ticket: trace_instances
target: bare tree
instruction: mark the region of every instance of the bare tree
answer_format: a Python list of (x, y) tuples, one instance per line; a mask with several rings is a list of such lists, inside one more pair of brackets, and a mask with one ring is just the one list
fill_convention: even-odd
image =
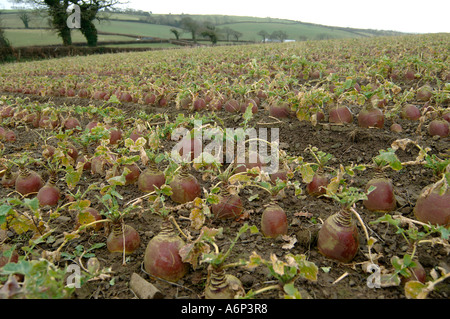
[(0, 13), (0, 49), (6, 48), (10, 48), (11, 46), (9, 41), (6, 37), (4, 33), (4, 31), (2, 26), (2, 22), (1, 11)]
[(243, 36), (243, 33), (242, 33), (238, 31), (235, 31), (232, 33), (236, 41), (239, 41), (239, 38)]
[(25, 27), (25, 29), (29, 29), (29, 24), (31, 20), (31, 18), (28, 12), (24, 10), (20, 10), (18, 15), (20, 19), (23, 23)]
[(263, 43), (265, 43), (267, 38), (269, 37), (269, 33), (266, 31), (264, 30), (262, 30), (258, 32), (258, 36), (259, 34), (262, 38), (263, 39)]
[(12, 0), (16, 3), (26, 4), (31, 5), (38, 9), (45, 9), (50, 17), (50, 23), (57, 33), (62, 39), (64, 45), (72, 45), (71, 30), (67, 24), (67, 20), (69, 16), (68, 9), (71, 5), (78, 5), (80, 8), (80, 30), (85, 37), (89, 46), (96, 46), (98, 37), (96, 28), (93, 22), (95, 19), (99, 19), (98, 12), (102, 9), (108, 9), (120, 4), (119, 0)]
[(287, 37), (287, 33), (281, 30), (277, 30), (279, 31), (274, 31), (270, 36), (271, 39), (281, 41), (279, 42), (284, 42), (284, 40), (286, 40), (288, 36)]
[(181, 21), (181, 24), (182, 28), (188, 32), (190, 32), (192, 36), (192, 40), (193, 40), (195, 44), (197, 41), (196, 36), (199, 31), (201, 27), (195, 20), (190, 17), (183, 17)]
[(174, 28), (170, 29), (170, 30), (175, 36), (178, 41), (180, 36), (180, 31)]
[(205, 37), (209, 38), (212, 43), (212, 44), (216, 44), (218, 40), (218, 33), (215, 26), (211, 23), (209, 22), (205, 22), (203, 25), (203, 30), (202, 28), (201, 34), (204, 38)]
[(224, 32), (226, 36), (226, 40), (229, 41), (230, 41), (230, 36), (233, 36), (235, 31), (235, 30), (232, 29), (228, 27), (224, 27), (226, 28), (223, 28), (223, 32)]

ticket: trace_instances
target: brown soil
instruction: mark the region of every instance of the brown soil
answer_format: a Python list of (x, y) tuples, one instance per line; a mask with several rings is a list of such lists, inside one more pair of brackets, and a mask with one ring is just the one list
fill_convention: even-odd
[[(367, 287), (368, 274), (362, 270), (361, 264), (368, 259), (363, 253), (368, 251), (363, 230), (359, 227), (361, 243), (360, 250), (351, 264), (341, 264), (327, 259), (318, 252), (314, 239), (322, 221), (339, 209), (336, 203), (326, 198), (316, 198), (306, 195), (300, 199), (294, 196), (291, 190), (286, 190), (286, 196), (278, 204), (286, 211), (289, 223), (288, 235), (297, 237), (297, 242), (291, 250), (282, 247), (286, 242), (281, 239), (268, 239), (259, 234), (246, 233), (241, 237), (228, 261), (232, 262), (247, 258), (253, 250), (268, 260), (273, 253), (282, 260), (287, 253), (304, 254), (319, 267), (318, 281), (314, 282), (302, 279), (297, 280), (295, 284), (305, 298), (328, 299), (405, 299), (403, 286), (376, 289)], [(334, 155), (335, 159), (329, 165), (336, 167), (353, 163), (369, 164), (379, 150), (386, 150), (396, 139), (409, 138), (432, 148), (432, 153), (449, 155), (449, 140), (428, 137), (424, 128), (419, 136), (416, 132), (418, 122), (398, 121), (404, 128), (402, 133), (389, 132), (390, 121), (386, 121), (384, 129), (358, 129), (355, 120), (353, 124), (341, 126), (322, 123), (314, 126), (307, 122), (301, 122), (296, 119), (284, 119), (279, 123), (261, 109), (250, 122), (252, 127), (278, 127), (280, 131), (280, 145), (289, 155), (304, 156), (305, 160), (312, 161), (304, 150), (311, 145)], [(149, 240), (159, 232), (160, 220), (158, 216), (147, 213), (136, 212), (126, 218), (126, 222), (137, 230), (142, 238), (140, 248), (129, 256), (123, 266), (122, 254), (110, 254), (105, 247), (94, 251), (103, 267), (112, 267), (114, 283), (109, 280), (90, 282), (75, 292), (74, 299), (126, 299), (137, 298), (129, 286), (131, 274), (137, 273), (157, 287), (167, 299), (179, 298), (194, 299), (202, 298), (207, 273), (205, 264), (195, 271), (191, 270), (182, 280), (174, 284), (146, 275), (142, 265), (145, 248)], [(434, 181), (431, 171), (418, 166), (408, 166), (398, 172), (389, 169), (388, 174), (393, 180), (400, 204), (394, 213), (414, 219), (413, 208), (421, 189)], [(357, 209), (369, 230), (370, 235), (378, 240), (373, 250), (383, 255), (377, 262), (387, 268), (392, 268), (390, 261), (392, 256), (402, 257), (406, 252), (406, 243), (393, 227), (383, 223), (369, 224), (382, 215), (369, 212), (359, 203)], [(262, 190), (258, 200), (248, 201), (249, 197), (255, 195), (260, 190), (245, 188), (241, 193), (245, 208), (249, 215), (248, 219), (239, 221), (207, 220), (206, 225), (210, 227), (224, 227), (223, 236), (217, 239), (219, 247), (224, 250), (244, 222), (259, 227), (262, 209), (268, 200)], [(450, 270), (449, 252), (441, 246), (425, 244), (418, 246), (417, 256), (430, 277), (430, 271), (437, 266)], [(235, 268), (228, 270), (241, 280), (246, 290), (255, 290), (275, 283), (265, 267), (259, 267), (252, 271)], [(30, 139), (29, 127), (14, 127), (18, 142), (5, 144), (7, 153), (18, 152), (25, 149), (38, 153), (40, 149), (40, 138)], [(57, 228), (56, 242), (51, 245), (41, 245), (37, 249), (54, 250), (60, 243), (63, 232), (73, 230), (74, 216), (68, 214), (59, 218), (52, 226)], [(83, 234), (79, 239), (71, 241), (64, 250), (70, 251), (80, 244), (87, 248), (96, 243), (103, 243), (107, 240), (104, 232)], [(152, 108), (134, 104), (124, 104), (125, 110), (132, 112), (139, 108), (152, 112), (165, 112), (173, 118), (179, 111), (174, 108)], [(436, 286), (429, 299), (449, 299), (450, 287), (447, 281)], [(125, 203), (142, 195), (135, 185), (120, 187)], [(96, 102), (84, 99), (50, 98), (56, 104), (86, 105)], [(218, 112), (227, 127), (238, 127), (240, 122), (236, 116), (225, 112)], [(351, 181), (355, 187), (363, 187), (373, 172), (368, 171), (358, 175)], [(418, 151), (412, 147), (404, 151), (397, 151), (401, 161), (414, 160)], [(189, 229), (190, 222), (180, 216), (189, 217), (189, 210), (180, 210), (176, 219), (183, 229)], [(257, 298), (274, 299), (282, 298), (281, 292), (272, 290), (257, 296)], [(85, 174), (79, 185), (86, 187), (96, 180), (96, 176)], [(0, 196), (5, 197), (12, 191), (0, 187)], [(308, 216), (294, 216), (299, 212), (308, 212)], [(49, 98), (33, 97), (44, 103)], [(93, 207), (99, 202), (92, 196)], [(191, 236), (199, 233), (190, 229)], [(204, 181), (204, 188), (210, 185), (208, 181)], [(200, 179), (200, 174), (193, 172)], [(337, 280), (346, 273), (344, 278)]]

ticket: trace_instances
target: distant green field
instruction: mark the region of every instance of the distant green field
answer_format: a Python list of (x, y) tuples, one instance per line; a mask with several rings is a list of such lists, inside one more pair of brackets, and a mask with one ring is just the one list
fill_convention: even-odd
[[(61, 44), (61, 40), (54, 31), (47, 29), (6, 29), (5, 32), (6, 36), (9, 40), (12, 46), (17, 47), (29, 46), (34, 45), (54, 45)], [(128, 37), (113, 35), (99, 35), (98, 38), (99, 41), (130, 41), (130, 38)], [(79, 31), (75, 30), (72, 33), (72, 40), (74, 43), (81, 42), (86, 42), (85, 37)]]
[(116, 21), (106, 21), (96, 22), (96, 24), (98, 31), (113, 33), (126, 34), (132, 34), (140, 36), (152, 37), (165, 38), (165, 39), (174, 37), (173, 33), (169, 30), (174, 28), (170, 26), (149, 24), (144, 23), (123, 21)]
[(180, 48), (178, 47), (180, 46), (169, 43), (138, 43), (134, 44), (117, 44), (105, 45), (105, 47), (118, 47), (137, 48)]
[[(300, 36), (304, 36), (308, 39), (317, 39), (321, 34), (329, 38), (346, 38), (350, 37), (349, 32), (338, 30), (329, 29), (325, 31), (323, 27), (313, 26), (315, 25), (297, 24), (266, 23), (236, 23), (234, 24), (227, 24), (226, 26), (243, 34), (242, 39), (253, 41), (261, 41), (262, 37), (257, 33), (263, 30), (270, 34), (275, 31), (282, 30), (287, 33), (288, 39), (298, 40)], [(357, 35), (353, 35), (354, 38)]]
[[(210, 15), (188, 15), (200, 23), (208, 21), (216, 25), (216, 30), (222, 30), (218, 39), (225, 40), (224, 28), (229, 28), (243, 34), (238, 40), (259, 42), (263, 39), (258, 34), (262, 29), (269, 34), (280, 30), (285, 32), (290, 40), (304, 40), (351, 38), (375, 35), (369, 30), (344, 29), (304, 23), (289, 20), (240, 16)], [(98, 31), (117, 35), (99, 35), (98, 41), (129, 41), (133, 39), (122, 35), (130, 35), (144, 37), (153, 37), (165, 39), (175, 39), (174, 35), (170, 30), (175, 27), (168, 25), (144, 23), (139, 20), (150, 16), (126, 13), (108, 13), (109, 20), (94, 21)], [(17, 10), (7, 10), (2, 12), (1, 19), (7, 37), (13, 46), (48, 45), (61, 44), (61, 39), (53, 32), (49, 28), (48, 18), (45, 13), (29, 12), (31, 20), (29, 25), (31, 29), (25, 29), (24, 24), (20, 19)], [(151, 15), (155, 19), (165, 19), (172, 22), (183, 19), (183, 15)], [(85, 39), (80, 32), (75, 30), (72, 37), (74, 43), (80, 42), (85, 44)], [(191, 39), (190, 33), (179, 29), (182, 33), (181, 38)], [(137, 44), (123, 44), (131, 47), (142, 46)], [(388, 35), (384, 32), (379, 32), (378, 35)], [(230, 41), (235, 40), (231, 36)]]

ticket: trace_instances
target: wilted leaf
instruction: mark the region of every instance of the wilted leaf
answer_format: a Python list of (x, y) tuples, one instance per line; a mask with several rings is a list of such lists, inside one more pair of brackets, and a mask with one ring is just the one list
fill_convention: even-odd
[(135, 141), (134, 142), (131, 138), (127, 138), (125, 141), (125, 147), (130, 148), (128, 149), (132, 152), (138, 152), (146, 145), (147, 141), (144, 137), (140, 137)]
[(305, 217), (309, 218), (313, 216), (313, 214), (308, 212), (306, 212), (300, 211), (302, 212), (298, 212), (294, 213), (294, 216), (301, 217)]
[(30, 230), (36, 230), (36, 228), (32, 221), (29, 219), (24, 218), (20, 216), (16, 216), (9, 221), (9, 226), (19, 235), (24, 233)]
[(318, 269), (318, 267), (312, 262), (306, 260), (306, 256), (304, 255), (296, 255), (292, 257), (294, 257), (298, 265), (298, 271), (301, 276), (309, 280), (313, 281), (317, 281)]
[(408, 138), (404, 138), (406, 139), (399, 139), (394, 141), (391, 145), (391, 146), (394, 151), (400, 148), (403, 150), (405, 150), (407, 145), (410, 143), (416, 143), (414, 142)]
[(272, 268), (275, 273), (281, 276), (283, 276), (285, 273), (285, 263), (282, 261), (278, 260), (278, 259), (275, 254), (271, 254), (270, 259), (272, 264)]
[(406, 298), (411, 299), (426, 299), (427, 296), (429, 292), (426, 288), (428, 286), (418, 281), (408, 281), (405, 285), (405, 294)]
[[(179, 251), (180, 256), (184, 262), (190, 263), (195, 270), (198, 266), (199, 256), (203, 255), (207, 256), (210, 250), (210, 247), (200, 242), (195, 242), (184, 245)], [(208, 260), (208, 257), (206, 257), (202, 260)]]
[(259, 266), (263, 261), (262, 257), (259, 255), (254, 251), (250, 254), (249, 261), (248, 263), (247, 261), (246, 268), (250, 269), (250, 270), (255, 268)]
[(94, 216), (87, 211), (86, 210), (80, 211), (78, 215), (78, 222), (80, 225), (80, 226), (89, 224), (96, 221), (94, 220), (96, 220)]
[(401, 282), (401, 281), (400, 277), (396, 274), (381, 274), (380, 279), (380, 286), (384, 288), (389, 287), (395, 286), (399, 286)]
[(197, 230), (201, 228), (203, 225), (206, 219), (203, 213), (203, 210), (197, 207), (196, 207), (192, 209), (190, 213), (191, 227), (192, 227)]
[(238, 182), (248, 182), (252, 180), (252, 177), (250, 175), (244, 174), (236, 174), (232, 176), (228, 179), (229, 184), (234, 184)]
[(8, 299), (12, 298), (21, 292), (21, 288), (18, 282), (17, 281), (16, 276), (10, 276), (7, 281), (0, 290), (0, 299)]
[(283, 244), (282, 247), (284, 249), (288, 249), (286, 250), (292, 249), (297, 241), (297, 240), (296, 236), (291, 236), (283, 235), (282, 238), (283, 240), (287, 242), (288, 243)]
[(303, 182), (306, 184), (310, 183), (313, 179), (315, 173), (313, 169), (310, 165), (302, 165), (300, 168), (300, 173), (302, 177)]

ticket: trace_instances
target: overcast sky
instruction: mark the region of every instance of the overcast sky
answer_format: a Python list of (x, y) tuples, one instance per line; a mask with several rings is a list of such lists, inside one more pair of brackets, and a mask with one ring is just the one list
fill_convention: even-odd
[(157, 13), (216, 14), (282, 18), (334, 26), (376, 29), (423, 33), (434, 32), (450, 32), (450, 0), (315, 0), (297, 0), (293, 1), (281, 0), (268, 1), (264, 0), (227, 0), (223, 1), (201, 0), (171, 0), (161, 1), (129, 0), (129, 7)]
[[(421, 33), (450, 32), (450, 0), (313, 0), (297, 0), (293, 1), (281, 0), (268, 1), (264, 0), (227, 0), (223, 1), (205, 0), (164, 0), (160, 1), (136, 0), (128, 0), (127, 7), (165, 14), (169, 13), (176, 14), (216, 14), (263, 17), (282, 18), (333, 26), (374, 29)], [(0, 0), (0, 8), (9, 8), (12, 3), (8, 0)]]

